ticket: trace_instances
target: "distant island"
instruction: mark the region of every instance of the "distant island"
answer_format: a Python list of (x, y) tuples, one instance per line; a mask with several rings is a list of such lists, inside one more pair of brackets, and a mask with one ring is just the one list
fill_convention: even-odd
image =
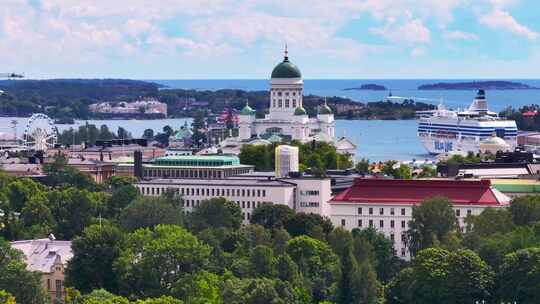
[(366, 90), (381, 91), (385, 91), (389, 90), (384, 86), (375, 84), (364, 84), (359, 87), (346, 88), (343, 90)]
[(475, 90), (479, 89), (492, 90), (521, 90), (538, 89), (540, 88), (529, 86), (529, 85), (517, 82), (505, 81), (474, 81), (470, 82), (451, 82), (443, 83), (443, 82), (432, 84), (424, 84), (419, 86), (417, 90)]
[[(142, 104), (132, 109), (134, 103), (143, 100), (151, 100), (166, 104), (167, 117), (194, 117), (198, 111), (203, 110), (208, 115), (218, 114), (233, 109), (237, 110), (244, 108), (247, 99), (259, 118), (263, 118), (268, 109), (269, 91), (250, 91), (235, 89), (205, 90), (163, 88), (160, 84), (142, 81), (121, 79), (53, 79), (51, 80), (40, 80), (0, 81), (0, 87), (5, 93), (0, 95), (0, 116), (29, 116), (33, 113), (42, 112), (54, 119), (57, 123), (68, 123), (75, 119), (106, 119), (127, 118), (124, 114), (114, 112), (128, 112), (130, 118), (148, 119), (153, 117), (132, 114), (143, 114), (147, 109), (153, 110)], [(303, 95), (303, 105), (309, 116), (316, 116), (320, 108), (326, 101), (337, 119), (377, 119), (388, 120), (415, 119), (415, 111), (435, 109), (433, 105), (412, 100), (401, 102), (392, 102), (384, 100), (376, 102), (361, 102), (345, 97), (334, 96), (326, 97), (311, 95)], [(381, 86), (366, 84), (363, 89), (380, 89)], [(97, 110), (98, 108), (111, 113), (105, 116)], [(121, 107), (122, 111), (110, 111)]]

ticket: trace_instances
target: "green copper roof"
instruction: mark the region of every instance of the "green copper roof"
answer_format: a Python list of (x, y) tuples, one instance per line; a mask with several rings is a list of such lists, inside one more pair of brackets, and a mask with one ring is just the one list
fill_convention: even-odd
[(328, 114), (332, 114), (333, 112), (331, 108), (330, 108), (326, 103), (321, 106), (320, 106), (319, 110), (319, 114), (323, 114), (321, 115)]
[(184, 166), (207, 167), (216, 167), (223, 166), (240, 165), (239, 158), (235, 156), (219, 155), (200, 156), (198, 155), (181, 155), (177, 156), (169, 156), (161, 157), (154, 159), (154, 165), (177, 166)]
[(301, 78), (302, 76), (300, 71), (297, 66), (290, 62), (288, 58), (289, 57), (285, 57), (283, 61), (277, 65), (275, 67), (272, 72), (271, 77), (272, 78)]
[(189, 137), (191, 137), (193, 134), (194, 133), (190, 130), (186, 128), (180, 128), (182, 129), (178, 130), (174, 136), (177, 139), (183, 139)]
[(306, 110), (302, 107), (297, 107), (295, 110), (294, 115), (299, 115), (297, 116), (303, 115), (307, 115), (307, 114)]
[(255, 115), (255, 112), (257, 111), (254, 110), (246, 103), (245, 107), (241, 110), (240, 115)]

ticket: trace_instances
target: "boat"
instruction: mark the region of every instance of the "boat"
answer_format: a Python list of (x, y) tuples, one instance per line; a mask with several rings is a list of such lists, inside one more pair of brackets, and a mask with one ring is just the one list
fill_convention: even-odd
[(517, 126), (515, 120), (508, 120), (500, 117), (494, 112), (489, 111), (488, 104), (484, 90), (478, 90), (478, 93), (466, 111), (456, 111), (447, 109), (442, 102), (438, 105), (437, 109), (433, 111), (424, 111), (416, 115), (419, 123), (418, 128), (418, 135), (420, 140), (429, 153), (435, 155), (454, 151), (479, 153), (480, 149), (480, 143), (489, 137), (496, 136), (503, 139), (508, 144), (510, 149), (514, 149), (517, 144)]

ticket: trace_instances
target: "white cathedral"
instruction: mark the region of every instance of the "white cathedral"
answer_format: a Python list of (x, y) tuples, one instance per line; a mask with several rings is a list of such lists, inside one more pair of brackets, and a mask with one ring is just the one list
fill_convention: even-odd
[(255, 111), (247, 104), (242, 110), (239, 116), (239, 139), (242, 141), (249, 141), (253, 138), (259, 138), (271, 135), (285, 137), (302, 142), (307, 142), (312, 140), (328, 142), (335, 142), (335, 125), (334, 116), (331, 109), (326, 103), (319, 107), (317, 116), (310, 118), (303, 106), (303, 81), (301, 73), (297, 66), (290, 62), (288, 56), (287, 48), (285, 48), (285, 53), (283, 61), (274, 68), (271, 75), (270, 101), (269, 114), (265, 114), (265, 118), (258, 119), (255, 115)]

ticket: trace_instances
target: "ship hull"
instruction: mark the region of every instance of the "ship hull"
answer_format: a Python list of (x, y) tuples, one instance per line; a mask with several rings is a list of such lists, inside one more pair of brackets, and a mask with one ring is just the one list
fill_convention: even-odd
[(480, 149), (480, 143), (485, 139), (490, 138), (495, 132), (500, 137), (504, 139), (512, 150), (517, 146), (517, 127), (514, 121), (502, 120), (498, 121), (484, 122), (449, 120), (428, 119), (420, 119), (418, 131), (418, 135), (422, 144), (429, 154), (433, 155), (455, 151), (479, 153)]

